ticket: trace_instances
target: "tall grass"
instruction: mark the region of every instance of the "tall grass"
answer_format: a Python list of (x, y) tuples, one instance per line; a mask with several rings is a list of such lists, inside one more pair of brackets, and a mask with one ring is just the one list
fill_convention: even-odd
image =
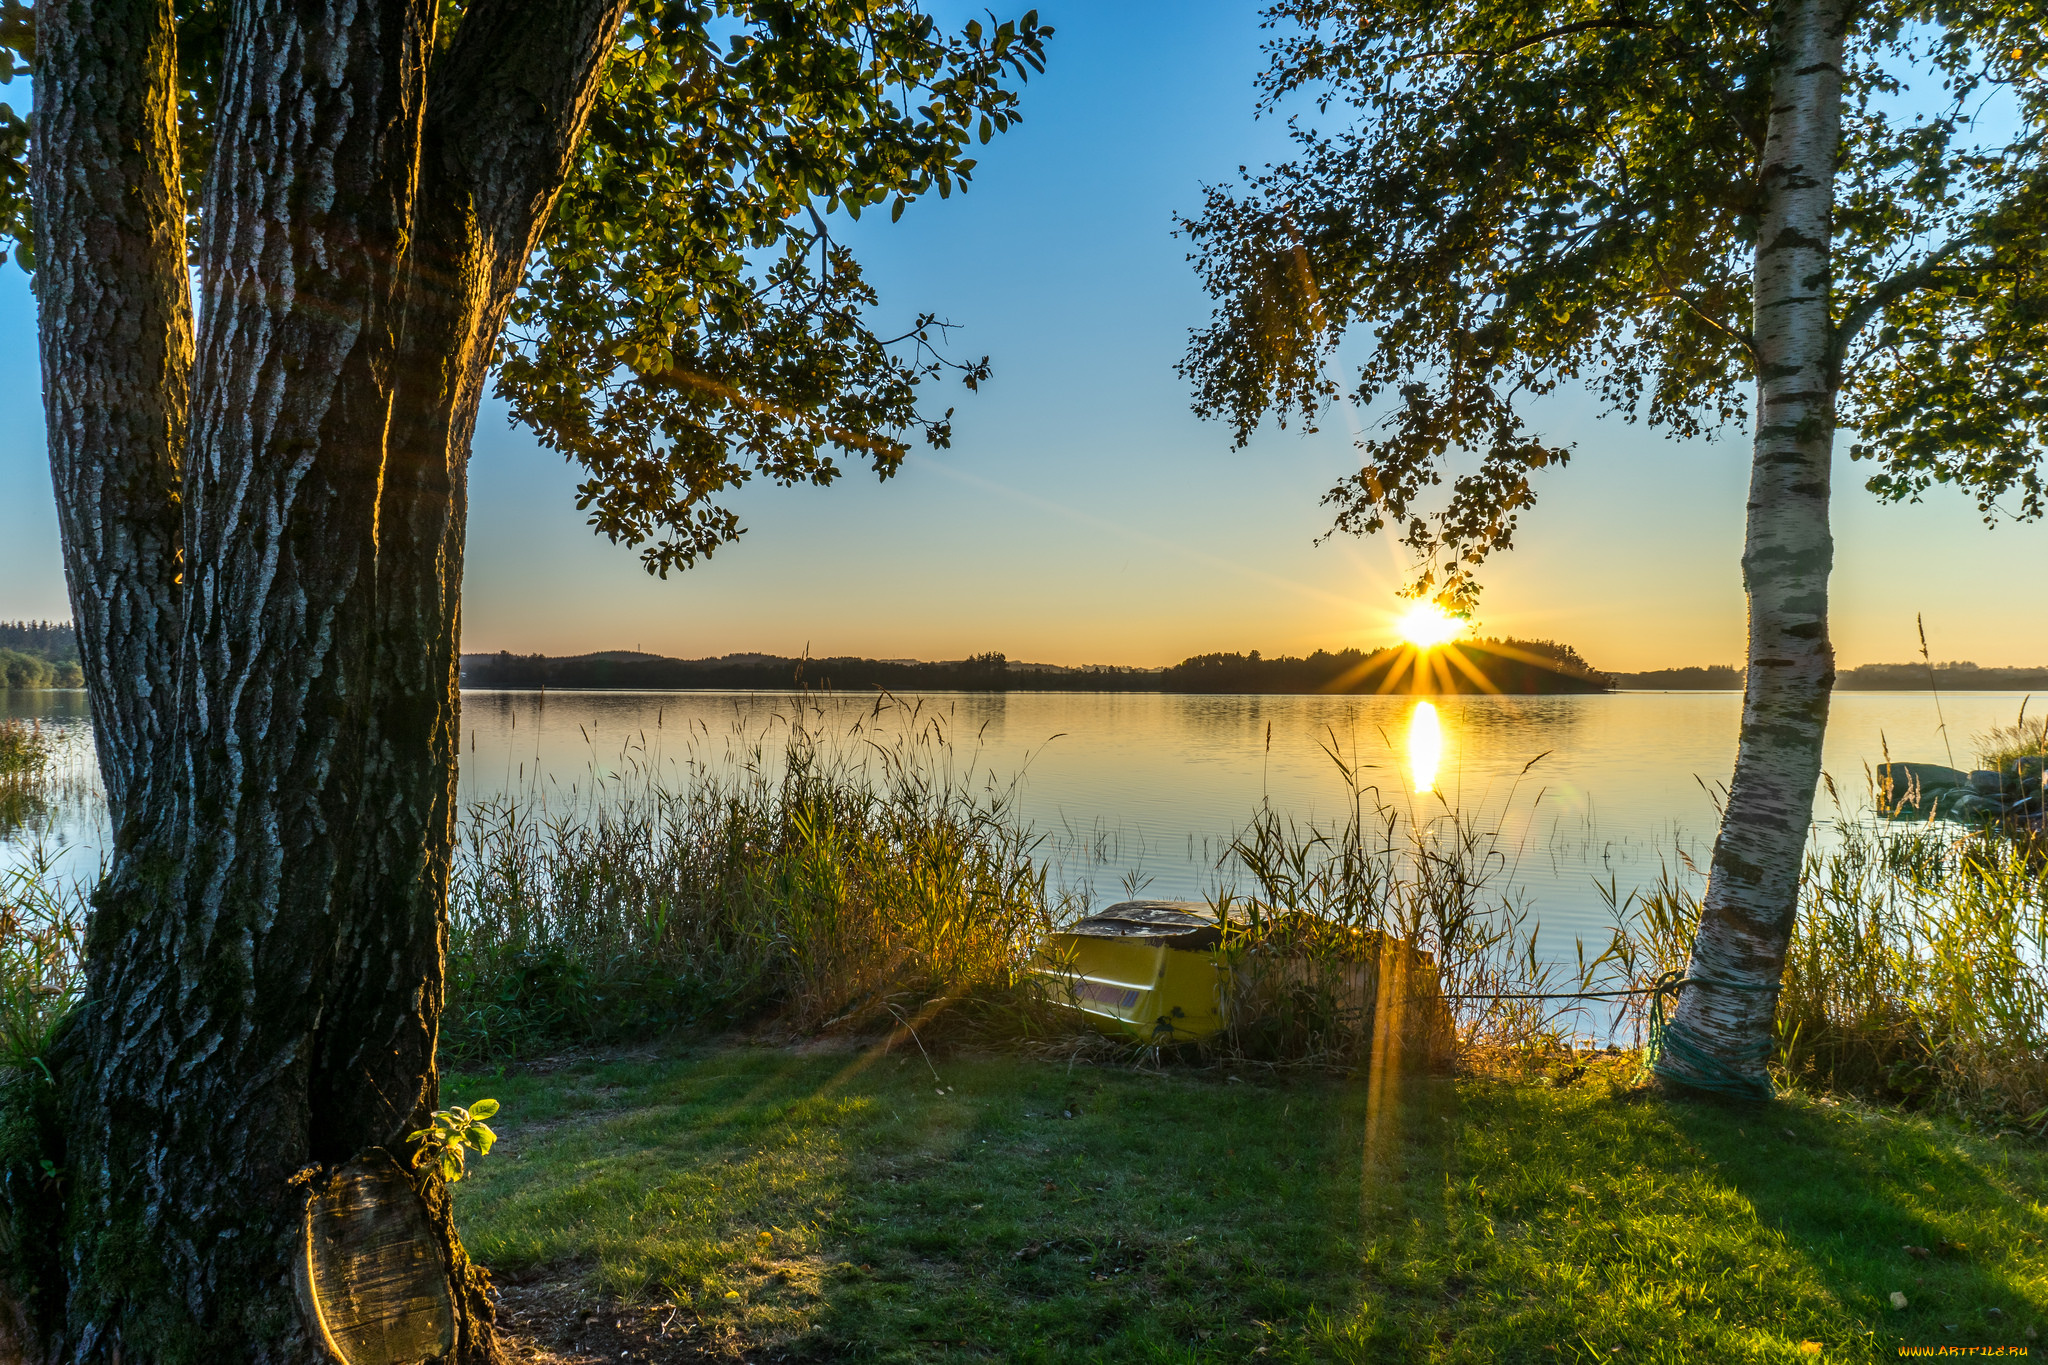
[(1409, 1060), (1441, 1065), (1479, 1050), (1551, 1051), (1577, 1038), (1589, 1012), (1577, 1001), (1531, 998), (1586, 989), (1617, 974), (1607, 953), (1574, 972), (1538, 953), (1539, 925), (1511, 879), (1515, 852), (1505, 845), (1500, 821), (1455, 809), (1434, 795), (1388, 800), (1331, 734), (1322, 745), (1347, 790), (1346, 814), (1335, 826), (1304, 825), (1263, 807), (1224, 856), (1223, 872), (1241, 874), (1244, 894), (1219, 894), (1233, 998), (1214, 1050), (1257, 1059), (1358, 1067), (1397, 1044)]
[[(749, 735), (719, 763), (693, 757), (687, 781), (672, 789), (653, 779), (656, 766), (622, 753), (628, 776), (555, 813), (536, 794), (474, 807), (455, 876), (446, 1046), (461, 1058), (510, 1055), (685, 1023), (719, 1025), (769, 1014), (788, 1031), (937, 1025), (940, 1014), (1017, 1035), (1078, 1028), (1033, 969), (1044, 935), (1086, 911), (1086, 896), (1053, 890), (1041, 840), (1018, 815), (1014, 786), (981, 775), (953, 749), (944, 717), (884, 699), (841, 734), (823, 731), (826, 709), (800, 707), (785, 729)], [(1510, 885), (1511, 860), (1495, 827), (1428, 797), (1419, 806), (1385, 803), (1332, 739), (1326, 747), (1349, 791), (1348, 816), (1333, 829), (1295, 824), (1263, 808), (1221, 857), (1218, 894), (1232, 993), (1229, 1028), (1203, 1050), (1241, 1059), (1351, 1067), (1397, 1041), (1411, 1058), (1445, 1063), (1459, 1047), (1553, 1048), (1584, 1024), (1583, 1006), (1515, 998), (1615, 974), (1608, 954), (1573, 974), (1537, 953), (1537, 925)]]
[(2026, 760), (2030, 760), (2035, 775), (2039, 776), (2044, 756), (2048, 756), (2048, 716), (2037, 716), (2030, 723), (2025, 714), (2024, 702), (2014, 725), (1994, 728), (1976, 738), (1979, 759), (1988, 769), (2014, 771)]
[(1935, 824), (1885, 828), (1865, 822), (1845, 822), (1840, 847), (1810, 857), (1779, 1012), (1780, 1064), (1789, 1083), (1817, 1084), (1953, 1113), (1982, 1124), (2048, 1134), (2048, 865), (2038, 844), (1982, 832), (1952, 832)]
[[(535, 789), (468, 810), (453, 883), (444, 1046), (450, 1061), (504, 1058), (669, 1029), (767, 1020), (787, 1034), (902, 1027), (1032, 1035), (1073, 1025), (1031, 970), (1038, 944), (1089, 906), (1053, 885), (1046, 848), (1019, 814), (1015, 790), (954, 749), (946, 716), (884, 699), (843, 730), (827, 731), (825, 708), (799, 708), (777, 728), (744, 735), (716, 762), (693, 753), (682, 782), (665, 785), (654, 757), (627, 755), (623, 774), (568, 802)], [(1539, 925), (1515, 885), (1516, 853), (1502, 832), (1510, 822), (1458, 811), (1434, 796), (1383, 798), (1333, 740), (1327, 747), (1350, 799), (1335, 825), (1300, 824), (1262, 807), (1218, 862), (1216, 896), (1235, 995), (1229, 1028), (1208, 1050), (1232, 1058), (1344, 1067), (1372, 1064), (1392, 1042), (1434, 1062), (1488, 1055), (1550, 1056), (1590, 1034), (1639, 1040), (1645, 996), (1583, 1001), (1574, 993), (1641, 988), (1684, 963), (1700, 916), (1701, 876), (1683, 857), (1642, 892), (1606, 888), (1615, 920), (1609, 941), (1566, 959), (1538, 950)], [(1781, 1082), (1946, 1112), (1980, 1125), (2048, 1136), (2048, 860), (2041, 843), (1942, 824), (1888, 825), (1844, 809), (1838, 799), (1832, 833), (1809, 853), (1780, 1006), (1776, 1065)], [(37, 1056), (76, 995), (81, 892), (36, 860), (0, 876), (0, 1050), (18, 1062)]]
[(48, 1048), (60, 1024), (79, 999), (83, 984), (80, 951), (87, 906), (83, 887), (56, 874), (43, 850), (31, 849), (24, 865), (0, 868), (0, 1062), (18, 1068), (32, 1067)]
[(53, 745), (40, 725), (32, 725), (19, 720), (0, 720), (0, 834), (10, 833), (42, 813), (46, 805), (42, 789), (44, 777), (50, 766)]
[[(85, 886), (59, 873), (51, 847), (39, 841), (26, 848), (22, 862), (0, 866), (0, 1068), (35, 1067), (80, 996), (82, 934), (88, 907)], [(0, 720), (0, 837), (6, 837), (48, 813), (50, 789), (67, 787), (66, 775), (53, 761), (58, 745), (39, 724)]]
[(0, 720), (0, 778), (30, 778), (41, 772), (50, 763), (51, 743), (39, 725), (31, 725), (19, 720)]
[(786, 1029), (862, 1028), (897, 1021), (914, 1027), (948, 1010), (984, 1015), (1030, 1009), (1026, 967), (1032, 945), (1068, 910), (1034, 857), (1037, 841), (1015, 814), (1013, 791), (957, 763), (942, 718), (884, 700), (844, 734), (821, 733), (822, 712), (796, 712), (775, 755), (761, 733), (721, 764), (692, 760), (690, 781), (671, 791), (643, 767), (573, 810), (553, 815), (535, 801), (496, 800), (473, 809), (455, 873), (446, 1044), (459, 1056), (507, 1055), (689, 1022), (723, 1024), (772, 1010)]
[[(1831, 839), (1808, 850), (1779, 1004), (1774, 1069), (1781, 1086), (1840, 1093), (1944, 1113), (1981, 1127), (2048, 1137), (2048, 853), (2040, 841), (1938, 822), (1893, 823), (1847, 808), (1837, 794)], [(1683, 967), (1701, 914), (1701, 879), (1689, 862), (1625, 906), (1617, 941), (1651, 973)]]

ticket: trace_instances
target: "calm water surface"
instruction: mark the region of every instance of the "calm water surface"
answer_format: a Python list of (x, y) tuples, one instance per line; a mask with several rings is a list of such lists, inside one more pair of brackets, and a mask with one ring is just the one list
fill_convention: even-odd
[[(1424, 715), (1413, 698), (1120, 694), (930, 694), (877, 714), (870, 699), (734, 693), (468, 692), (463, 695), (461, 796), (466, 805), (508, 795), (568, 811), (619, 785), (687, 783), (694, 765), (777, 764), (792, 723), (801, 723), (858, 759), (865, 740), (940, 734), (956, 780), (1008, 792), (1039, 833), (1058, 882), (1112, 900), (1131, 887), (1160, 896), (1199, 896), (1229, 882), (1218, 858), (1262, 803), (1300, 822), (1341, 822), (1350, 800), (1332, 749), (1391, 807), (1423, 817), (1452, 806), (1499, 832), (1503, 887), (1519, 887), (1556, 947), (1600, 929), (1608, 913), (1595, 885), (1612, 879), (1621, 894), (1650, 881), (1681, 850), (1703, 865), (1716, 822), (1714, 799), (1731, 771), (1741, 700), (1737, 693), (1631, 693), (1543, 698), (1440, 697)], [(1930, 694), (1842, 693), (1835, 698), (1824, 764), (1852, 809), (1865, 803), (1866, 766), (1891, 755), (1947, 762), (1942, 723), (1961, 766), (1970, 766), (1976, 734), (2016, 718), (2019, 694)], [(104, 836), (81, 693), (0, 692), (0, 714), (35, 718), (64, 736), (58, 799), (42, 816), (0, 836), (0, 862), (20, 862), (38, 842), (74, 871), (91, 872)], [(1824, 793), (1816, 814), (1833, 814)]]

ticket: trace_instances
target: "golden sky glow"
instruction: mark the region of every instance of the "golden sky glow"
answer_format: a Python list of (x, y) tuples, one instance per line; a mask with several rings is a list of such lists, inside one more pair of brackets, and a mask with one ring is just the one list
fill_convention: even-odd
[[(1389, 645), (1413, 566), (1399, 535), (1323, 538), (1332, 521), (1319, 496), (1360, 469), (1360, 440), (1386, 412), (1335, 404), (1327, 422), (1262, 425), (1240, 451), (1227, 424), (1198, 418), (1174, 364), (1210, 308), (1170, 226), (1219, 175), (1294, 155), (1285, 120), (1252, 118), (1263, 40), (1258, 5), (1179, 5), (1163, 30), (1157, 5), (1082, 4), (1061, 9), (1056, 59), (1025, 93), (1032, 121), (991, 147), (970, 195), (862, 219), (857, 251), (886, 318), (926, 309), (966, 326), (950, 355), (992, 356), (993, 381), (933, 403), (958, 406), (950, 450), (915, 449), (886, 484), (854, 458), (835, 487), (782, 487), (761, 477), (734, 495), (747, 536), (687, 573), (651, 578), (633, 549), (596, 536), (576, 501), (583, 472), (509, 422), (493, 397), (477, 423), (461, 619), (464, 650), (564, 653), (636, 648), (690, 659), (739, 652), (949, 660), (1000, 650), (1012, 661), (1164, 667), (1204, 652), (1261, 650), (1266, 657)], [(1566, 383), (1533, 414), (1545, 437), (1575, 446), (1570, 466), (1544, 471), (1509, 552), (1483, 566), (1481, 609), (1487, 634), (1572, 643), (1598, 669), (1629, 670), (1741, 662), (1747, 618), (1739, 560), (1750, 471), (1750, 441), (1739, 425), (1712, 439), (1667, 440), (1641, 425), (1597, 421), (1598, 396)], [(1985, 528), (1972, 501), (1950, 487), (1896, 506), (1865, 495), (1846, 437), (1837, 443), (1829, 633), (1841, 665), (1918, 659), (1915, 613), (1924, 612), (1933, 658), (2032, 666), (2045, 662), (2048, 594), (1983, 591), (1986, 565), (2048, 564), (2048, 521)], [(0, 402), (19, 419), (0, 426), (0, 620), (69, 617), (36, 365), (0, 366)], [(18, 358), (36, 354), (36, 308), (26, 274), (0, 268), (0, 347)], [(1126, 139), (1102, 137), (1103, 128), (1143, 129), (1142, 175), (1128, 173)], [(1946, 546), (1900, 576), (1901, 544)], [(1456, 669), (1457, 650), (1428, 652), (1430, 677)], [(1365, 338), (1331, 372), (1356, 376)], [(1168, 41), (1173, 60), (1130, 61)], [(1115, 326), (1075, 328), (1075, 317), (1116, 318)]]

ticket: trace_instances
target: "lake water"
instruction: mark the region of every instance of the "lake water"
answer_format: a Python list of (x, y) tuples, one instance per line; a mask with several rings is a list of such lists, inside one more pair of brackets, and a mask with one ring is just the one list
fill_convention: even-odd
[[(1611, 880), (1621, 895), (1649, 882), (1682, 851), (1704, 866), (1716, 822), (1714, 798), (1731, 771), (1741, 702), (1738, 693), (1622, 693), (1534, 698), (1438, 697), (1427, 705), (1406, 697), (1015, 693), (923, 695), (877, 711), (872, 699), (767, 693), (465, 692), (461, 789), (464, 805), (508, 794), (569, 810), (613, 783), (687, 783), (694, 765), (776, 764), (793, 721), (859, 756), (865, 742), (914, 733), (943, 736), (956, 779), (1009, 792), (1040, 834), (1057, 882), (1106, 901), (1135, 889), (1152, 896), (1201, 897), (1228, 877), (1218, 860), (1262, 803), (1299, 822), (1339, 823), (1350, 799), (1332, 749), (1392, 808), (1420, 818), (1454, 807), (1499, 833), (1503, 886), (1520, 890), (1556, 952), (1577, 935), (1598, 936), (1608, 914), (1596, 885)], [(1894, 756), (1971, 765), (1975, 735), (2016, 719), (2020, 694), (1845, 693), (1835, 696), (1824, 764), (1852, 809), (1866, 803), (1866, 766)], [(0, 715), (36, 719), (61, 737), (56, 801), (39, 817), (0, 836), (0, 863), (21, 863), (38, 845), (71, 872), (91, 873), (104, 835), (82, 692), (0, 692)], [(1435, 749), (1433, 781), (1419, 777)], [(1834, 813), (1824, 794), (1816, 816)]]

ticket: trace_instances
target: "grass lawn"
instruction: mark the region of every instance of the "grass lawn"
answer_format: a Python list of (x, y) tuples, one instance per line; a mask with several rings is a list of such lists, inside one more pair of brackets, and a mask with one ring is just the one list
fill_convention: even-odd
[(1845, 1105), (1788, 1100), (1760, 1110), (1635, 1099), (1594, 1073), (1570, 1087), (1474, 1080), (1418, 1079), (1396, 1105), (1373, 1105), (1361, 1081), (1203, 1072), (1154, 1074), (997, 1055), (920, 1056), (803, 1052), (721, 1043), (448, 1079), (449, 1099), (499, 1098), (498, 1147), (458, 1189), (458, 1214), (471, 1253), (506, 1279), (566, 1281), (607, 1314), (635, 1312), (696, 1354), (775, 1346), (796, 1359), (904, 1361), (1813, 1361), (1895, 1360), (1903, 1346), (2006, 1346), (2010, 1358), (2047, 1352), (2048, 1234), (2048, 1153)]

